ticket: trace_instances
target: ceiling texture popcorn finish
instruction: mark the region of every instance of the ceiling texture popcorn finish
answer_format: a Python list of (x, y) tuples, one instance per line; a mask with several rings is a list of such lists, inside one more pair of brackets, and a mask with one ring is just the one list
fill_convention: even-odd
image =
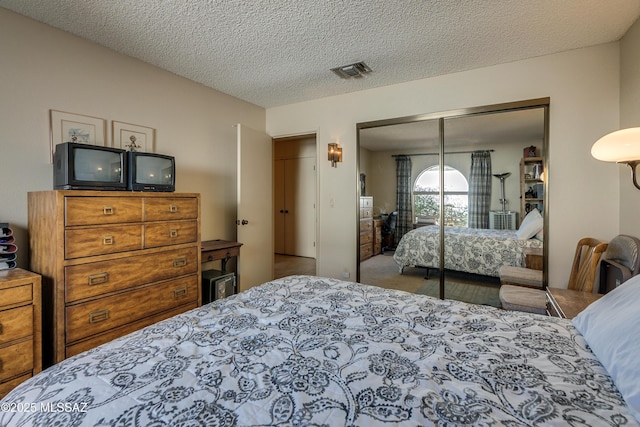
[[(504, 63), (619, 40), (640, 15), (640, 0), (375, 0), (369, 1), (319, 0), (52, 0), (0, 0), (0, 6), (63, 30), (236, 97), (266, 108)], [(359, 79), (337, 79), (331, 68), (364, 60), (374, 71)]]

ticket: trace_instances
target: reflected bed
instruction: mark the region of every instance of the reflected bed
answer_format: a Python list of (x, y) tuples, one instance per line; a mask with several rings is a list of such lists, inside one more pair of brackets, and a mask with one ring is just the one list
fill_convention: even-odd
[[(445, 269), (488, 276), (499, 277), (499, 268), (504, 265), (523, 267), (525, 248), (543, 248), (543, 242), (535, 238), (523, 239), (518, 238), (515, 230), (476, 229), (472, 228), (452, 226), (445, 226)], [(399, 268), (400, 273), (408, 266), (416, 267), (439, 268), (440, 227), (432, 225), (414, 229), (405, 234), (398, 244), (393, 257)]]

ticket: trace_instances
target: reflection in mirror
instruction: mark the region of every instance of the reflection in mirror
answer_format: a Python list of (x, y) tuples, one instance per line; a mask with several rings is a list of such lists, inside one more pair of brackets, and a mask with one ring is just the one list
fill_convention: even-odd
[[(442, 128), (444, 154), (440, 156), (440, 119), (414, 120), (359, 128), (359, 168), (366, 181), (360, 209), (360, 257), (359, 282), (483, 304), (498, 305), (499, 269), (501, 265), (523, 265), (526, 252), (541, 255), (543, 246), (542, 230), (526, 238), (517, 235), (520, 224), (531, 210), (539, 211), (541, 225), (544, 212), (544, 163), (546, 144), (546, 107), (469, 114), (460, 114), (444, 118)], [(392, 236), (386, 224), (394, 212), (398, 212), (394, 231)], [(409, 177), (401, 178), (400, 162), (410, 162)], [(444, 272), (439, 271), (441, 241), (444, 241)], [(371, 236), (369, 240), (366, 213), (371, 212)]]

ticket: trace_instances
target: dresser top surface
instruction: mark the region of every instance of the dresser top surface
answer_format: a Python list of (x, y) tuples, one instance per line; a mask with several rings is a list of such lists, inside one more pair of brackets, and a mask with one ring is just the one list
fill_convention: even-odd
[(30, 192), (27, 194), (46, 194), (57, 195), (61, 197), (68, 197), (72, 196), (79, 197), (136, 197), (159, 198), (163, 197), (168, 198), (200, 197), (200, 193), (167, 192), (147, 192), (125, 191), (109, 191), (87, 190), (49, 190), (45, 191)]

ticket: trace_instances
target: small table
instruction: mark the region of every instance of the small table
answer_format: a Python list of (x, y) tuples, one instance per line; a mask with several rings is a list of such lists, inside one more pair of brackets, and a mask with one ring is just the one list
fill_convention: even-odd
[(525, 254), (525, 267), (531, 269), (543, 271), (543, 248), (525, 248), (524, 252)]
[(547, 287), (547, 309), (550, 315), (552, 316), (570, 319), (574, 318), (590, 304), (604, 295), (590, 292), (584, 292), (566, 289)]
[(208, 262), (217, 260), (221, 260), (221, 270), (224, 274), (226, 271), (226, 265), (231, 257), (239, 257), (241, 243), (233, 241), (229, 241), (218, 239), (214, 240), (204, 241), (201, 242), (201, 254), (202, 262)]

